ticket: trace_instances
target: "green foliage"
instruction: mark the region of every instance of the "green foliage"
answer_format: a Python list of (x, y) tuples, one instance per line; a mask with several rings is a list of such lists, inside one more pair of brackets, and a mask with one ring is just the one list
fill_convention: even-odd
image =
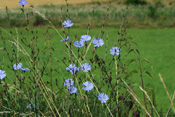
[(144, 0), (127, 0), (129, 1), (125, 2), (127, 4), (140, 5), (146, 5), (148, 3)]

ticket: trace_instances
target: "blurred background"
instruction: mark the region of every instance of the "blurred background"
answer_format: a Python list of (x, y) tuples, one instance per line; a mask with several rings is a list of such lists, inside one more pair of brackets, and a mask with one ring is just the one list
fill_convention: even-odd
[[(124, 0), (110, 0), (111, 4), (109, 4), (109, 0), (68, 0), (69, 6), (69, 11), (70, 19), (75, 22), (75, 26), (78, 27), (83, 27), (87, 25), (87, 21), (88, 23), (92, 17), (94, 23), (92, 27), (97, 27), (102, 24), (102, 19), (106, 11), (106, 8), (110, 6), (109, 14), (108, 19), (108, 25), (112, 27), (119, 27), (122, 17), (123, 12), (124, 14), (126, 4), (128, 4), (129, 9), (126, 13), (128, 21), (128, 27), (141, 28), (155, 28), (174, 27), (175, 25), (175, 0), (128, 0), (128, 3)], [(62, 11), (64, 17), (65, 10), (66, 12), (65, 4), (66, 4), (65, 0), (28, 0), (28, 4), (24, 7), (30, 8), (28, 7), (33, 7), (35, 8), (47, 17), (56, 26), (61, 26), (61, 20), (60, 22), (61, 13)], [(6, 27), (7, 20), (5, 20), (7, 15), (5, 9), (7, 5), (10, 10), (10, 13), (9, 11), (11, 21), (11, 25), (19, 27), (25, 25), (25, 21), (23, 19), (23, 15), (21, 11), (19, 9), (22, 7), (18, 4), (19, 0), (0, 0), (0, 10), (1, 8), (0, 17), (0, 26)], [(34, 24), (37, 25), (46, 25), (47, 23), (40, 17), (36, 15), (34, 19)], [(61, 12), (61, 5), (64, 8)], [(94, 10), (95, 11), (93, 15), (92, 14), (92, 10)]]

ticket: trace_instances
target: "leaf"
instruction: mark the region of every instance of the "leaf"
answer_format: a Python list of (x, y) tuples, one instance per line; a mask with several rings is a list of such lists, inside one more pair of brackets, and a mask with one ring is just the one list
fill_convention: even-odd
[(134, 51), (134, 49), (130, 49), (128, 52), (128, 54)]
[(140, 53), (138, 49), (135, 49), (138, 54), (140, 55)]
[(128, 73), (127, 74), (125, 78), (127, 78), (133, 74), (135, 73), (139, 73), (138, 72), (137, 70), (134, 70)]
[(54, 52), (54, 48), (52, 47), (51, 48)]
[(151, 62), (146, 58), (144, 58), (143, 61), (148, 62), (146, 63), (150, 64), (152, 70), (153, 70), (153, 66)]
[(149, 71), (145, 71), (146, 75), (147, 73), (152, 79), (153, 77)]
[(134, 39), (130, 36), (128, 37), (126, 38), (128, 39)]
[(136, 42), (132, 41), (130, 42), (134, 44), (138, 47), (138, 44)]
[(127, 42), (123, 44), (122, 44), (120, 48), (120, 50), (123, 46), (127, 46), (128, 42)]
[(127, 65), (127, 67), (133, 62), (137, 60), (135, 59), (131, 59)]

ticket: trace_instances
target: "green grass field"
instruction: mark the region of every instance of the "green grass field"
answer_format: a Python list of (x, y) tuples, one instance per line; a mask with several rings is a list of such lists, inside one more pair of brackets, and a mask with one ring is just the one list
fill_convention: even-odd
[[(175, 56), (174, 52), (175, 48), (174, 42), (175, 44), (175, 28), (167, 28), (163, 29), (128, 29), (128, 35), (134, 38), (135, 42), (139, 45), (138, 49), (139, 48), (141, 55), (142, 58), (146, 58), (150, 60), (153, 66), (153, 72), (151, 69), (149, 65), (144, 63), (143, 64), (143, 70), (148, 70), (152, 73), (153, 77), (153, 78), (148, 77), (150, 76), (144, 77), (145, 86), (149, 86), (153, 87), (155, 92), (156, 98), (156, 102), (158, 109), (162, 108), (163, 112), (167, 112), (168, 109), (170, 105), (170, 102), (161, 82), (158, 76), (158, 73), (161, 73), (170, 94), (170, 96), (172, 96), (175, 88), (174, 81), (175, 83), (175, 77), (174, 79), (175, 74), (174, 70), (175, 66)], [(65, 47), (64, 43), (60, 42), (61, 38), (58, 35), (53, 29), (49, 29), (51, 36), (52, 47), (55, 49), (54, 55), (52, 56), (55, 56), (61, 61), (63, 57), (66, 57), (66, 55), (64, 51), (63, 51)], [(117, 40), (117, 33), (119, 29), (110, 28), (108, 32), (109, 32), (109, 43), (108, 50), (113, 47), (114, 43), (117, 43), (116, 38)], [(73, 41), (74, 39), (75, 34), (77, 34), (78, 39), (87, 31), (86, 29), (82, 29), (72, 28), (70, 31), (70, 37)], [(44, 40), (43, 32), (46, 30), (42, 28), (37, 28), (33, 30), (38, 30), (39, 43), (38, 48), (44, 48), (45, 44), (43, 40)], [(4, 70), (6, 71), (8, 78), (8, 79), (12, 80), (13, 76), (7, 67), (10, 63), (6, 57), (4, 62), (5, 66)], [(91, 37), (98, 36), (100, 30), (101, 29), (98, 28), (90, 30), (89, 35), (91, 35)], [(141, 81), (138, 75), (133, 75), (132, 79), (129, 79), (135, 83), (141, 85)], [(65, 71), (67, 70), (64, 70), (66, 67), (62, 64), (60, 62), (60, 67), (61, 67), (65, 78), (68, 78), (72, 76)], [(18, 32), (23, 32), (23, 36), (26, 37), (29, 41), (32, 36), (25, 31), (27, 30), (19, 29), (18, 28)], [(61, 79), (60, 84), (62, 83), (62, 77), (64, 77), (56, 73), (54, 75), (53, 73), (53, 78), (58, 78), (60, 81)], [(105, 48), (103, 47), (96, 51), (102, 56), (104, 55)], [(10, 39), (10, 35), (9, 37), (4, 31), (2, 31), (2, 35), (5, 39), (6, 40)], [(138, 87), (134, 89), (139, 96), (140, 97), (142, 97), (142, 93), (139, 89)], [(22, 59), (24, 66), (27, 66), (25, 62), (24, 63), (24, 58), (22, 54), (19, 55)], [(93, 48), (94, 47), (91, 47), (88, 56), (92, 56), (91, 55)], [(138, 69), (138, 66), (133, 65), (132, 64), (130, 69), (134, 68)], [(108, 57), (107, 61), (111, 58), (113, 57), (108, 53)], [(15, 30), (12, 31), (16, 38), (16, 35)], [(104, 41), (106, 37), (106, 31), (108, 30), (105, 30)], [(57, 65), (58, 64), (56, 61), (53, 65)], [(19, 39), (23, 38), (19, 34)], [(0, 47), (2, 47), (2, 39), (0, 45)], [(11, 46), (8, 46), (8, 50), (10, 50)], [(50, 81), (46, 78), (45, 77), (45, 81)], [(0, 50), (1, 55), (2, 55), (2, 50)], [(2, 57), (1, 56), (0, 60), (1, 61), (2, 61)], [(45, 59), (44, 56), (43, 59)], [(10, 73), (9, 75), (7, 74)]]

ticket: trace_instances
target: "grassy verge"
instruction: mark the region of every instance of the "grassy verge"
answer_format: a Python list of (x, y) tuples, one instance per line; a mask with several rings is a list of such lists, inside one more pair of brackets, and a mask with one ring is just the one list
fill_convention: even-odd
[[(165, 81), (165, 83), (170, 94), (172, 96), (173, 92), (175, 88), (174, 84), (175, 80), (174, 78), (175, 74), (173, 71), (175, 67), (175, 63), (174, 58), (175, 58), (175, 54), (173, 54), (173, 50), (175, 49), (175, 44), (174, 46), (175, 41), (174, 39), (175, 33), (174, 35), (175, 29), (173, 28), (169, 28), (165, 29), (128, 29), (128, 33), (132, 36), (137, 43), (138, 43), (140, 51), (142, 57), (144, 57), (148, 58), (151, 62), (153, 66), (153, 71), (151, 71), (151, 69), (149, 65), (143, 63), (143, 70), (147, 70), (152, 72), (153, 78), (152, 80), (148, 75), (148, 77), (144, 77), (145, 86), (148, 88), (153, 88), (155, 92), (156, 104), (159, 110), (162, 108), (164, 113), (168, 110), (170, 103), (167, 96), (165, 91), (164, 90), (163, 86), (160, 81), (158, 75), (159, 71), (161, 73)], [(61, 40), (55, 32), (51, 29), (49, 29), (49, 33), (52, 41), (52, 46), (54, 49), (54, 56), (57, 56), (60, 62), (62, 58), (66, 56), (66, 54), (64, 51), (64, 45), (59, 41)], [(117, 33), (119, 29), (110, 28), (109, 33), (109, 48), (113, 47), (114, 43), (118, 43), (114, 40), (116, 40), (116, 33)], [(36, 28), (35, 30), (38, 30), (39, 43), (38, 48), (44, 48), (47, 43), (43, 43), (45, 38), (45, 33), (44, 35), (45, 30), (40, 28)], [(71, 32), (70, 38), (74, 41), (74, 36), (77, 35), (78, 39), (87, 31), (83, 29), (74, 28), (70, 30)], [(6, 57), (5, 60), (5, 69), (6, 73), (10, 73), (12, 74), (8, 75), (8, 80), (13, 80), (13, 73), (6, 66), (11, 64), (10, 63)], [(137, 84), (141, 85), (140, 79), (138, 74), (135, 74), (130, 80), (134, 83), (133, 85)], [(72, 76), (68, 74), (67, 74), (65, 65), (60, 63), (60, 68), (63, 69), (63, 73), (65, 78), (68, 78)], [(58, 78), (60, 86), (61, 85), (63, 84), (62, 76), (58, 75), (55, 71), (55, 73), (53, 73), (53, 79), (54, 79)], [(96, 28), (98, 29), (92, 29), (89, 33), (92, 37), (94, 36), (98, 36), (100, 29)], [(20, 29), (19, 28), (18, 33), (23, 32), (23, 35), (27, 38), (25, 39), (30, 40), (31, 36), (31, 35), (27, 34), (26, 30)], [(139, 97), (142, 97), (142, 94), (138, 87), (136, 87), (135, 90)], [(97, 50), (97, 53), (102, 56), (105, 48), (101, 48), (100, 50)], [(1, 34), (5, 39), (6, 40), (10, 39), (10, 37), (6, 35), (3, 31)], [(131, 68), (132, 69), (138, 69), (139, 66), (133, 64)], [(22, 54), (18, 55), (21, 57), (24, 64), (22, 65), (27, 66), (24, 61), (23, 56)], [(108, 53), (109, 58), (108, 56), (107, 63), (112, 57), (113, 56)], [(45, 82), (49, 81), (47, 77), (44, 78)], [(89, 51), (92, 52), (93, 48), (92, 46)], [(7, 47), (9, 51), (10, 51), (11, 46)], [(15, 31), (11, 32), (16, 36)], [(19, 40), (20, 39), (24, 36), (19, 36)], [(2, 43), (0, 43), (0, 47), (2, 47)], [(43, 60), (48, 59), (43, 57)], [(55, 68), (57, 64), (55, 61)], [(2, 61), (2, 58), (0, 58), (0, 61)], [(91, 56), (90, 52), (88, 55)], [(106, 34), (105, 36), (104, 34), (104, 40), (105, 38)], [(98, 73), (95, 74), (98, 76)], [(0, 52), (2, 52), (1, 49)], [(49, 67), (48, 70), (49, 72)]]

